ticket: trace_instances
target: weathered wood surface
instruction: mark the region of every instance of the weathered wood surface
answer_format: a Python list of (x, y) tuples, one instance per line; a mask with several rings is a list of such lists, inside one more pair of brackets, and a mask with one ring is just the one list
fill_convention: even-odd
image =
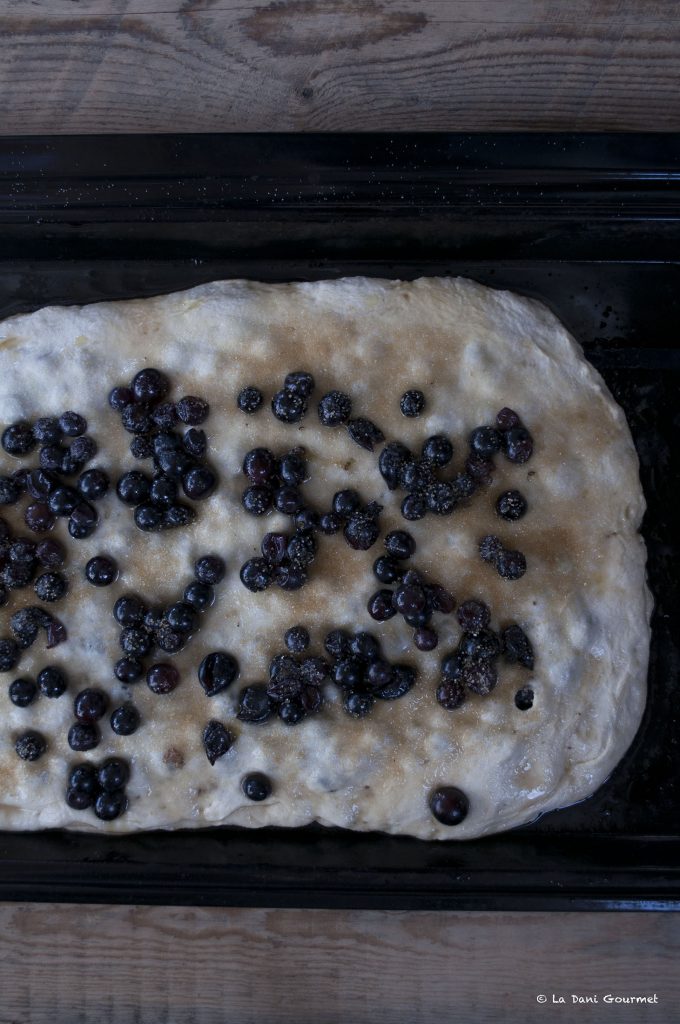
[(540, 130), (677, 130), (680, 126), (680, 14), (676, 0), (400, 0), (95, 0), (6, 0), (0, 7), (0, 129), (3, 133), (276, 130)]
[[(3, 905), (0, 909), (0, 1024), (214, 1024), (452, 1024), (559, 1022), (586, 1024), (670, 1024), (679, 1020), (680, 990), (680, 916), (669, 914), (530, 914), (350, 912), (179, 908)], [(613, 1006), (601, 1001), (607, 995), (657, 995), (657, 1004)], [(571, 995), (598, 995), (600, 1002), (574, 1006)], [(565, 997), (565, 1004), (552, 1003), (552, 995)], [(547, 995), (549, 1004), (538, 1004), (537, 995)]]

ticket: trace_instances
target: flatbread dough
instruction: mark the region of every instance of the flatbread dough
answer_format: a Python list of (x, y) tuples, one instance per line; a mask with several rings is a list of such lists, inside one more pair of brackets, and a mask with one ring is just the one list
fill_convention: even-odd
[[(108, 390), (148, 364), (164, 370), (174, 382), (173, 398), (197, 393), (210, 401), (210, 460), (220, 473), (219, 491), (200, 507), (194, 528), (142, 535), (113, 493), (99, 503), (100, 526), (89, 540), (71, 542), (61, 519), (54, 532), (69, 544), (70, 595), (53, 609), (68, 625), (69, 641), (51, 652), (38, 640), (0, 689), (0, 828), (29, 829), (56, 826), (109, 832), (226, 824), (300, 826), (309, 822), (437, 839), (463, 839), (507, 829), (588, 796), (608, 777), (636, 733), (645, 703), (651, 598), (645, 584), (645, 548), (638, 531), (644, 508), (637, 459), (625, 417), (576, 343), (549, 310), (535, 301), (460, 279), (421, 279), (412, 283), (353, 278), (315, 283), (271, 285), (240, 281), (219, 282), (156, 298), (41, 310), (0, 323), (0, 419), (3, 424), (74, 409), (86, 415), (101, 452), (95, 461), (117, 478), (123, 469), (149, 467), (131, 459), (128, 436), (105, 401)], [(299, 443), (306, 447), (312, 476), (303, 492), (313, 506), (327, 510), (334, 491), (350, 486), (383, 504), (382, 531), (406, 526), (398, 511), (402, 492), (389, 493), (377, 469), (377, 456), (354, 445), (344, 429), (321, 428), (315, 410), (317, 398), (334, 387), (351, 392), (354, 415), (365, 416), (416, 451), (429, 435), (446, 432), (454, 442), (456, 467), (464, 461), (468, 433), (506, 405), (517, 410), (535, 439), (534, 456), (522, 467), (497, 456), (493, 483), (464, 509), (407, 525), (418, 542), (414, 565), (452, 590), (459, 602), (476, 596), (491, 607), (493, 628), (518, 621), (531, 638), (537, 656), (534, 672), (499, 661), (500, 683), (488, 697), (471, 696), (459, 710), (447, 713), (434, 700), (441, 659), (460, 639), (455, 615), (435, 616), (441, 644), (432, 654), (417, 653), (401, 616), (381, 625), (367, 617), (366, 600), (377, 587), (370, 568), (383, 543), (366, 552), (352, 551), (340, 535), (322, 538), (308, 584), (298, 592), (249, 593), (238, 580), (241, 563), (257, 553), (264, 531), (290, 528), (290, 521), (274, 512), (265, 521), (247, 516), (240, 507), (242, 455), (257, 444), (282, 452)], [(264, 681), (270, 657), (283, 650), (283, 632), (297, 622), (310, 628), (312, 653), (323, 654), (323, 637), (332, 626), (378, 634), (388, 657), (418, 665), (418, 683), (404, 699), (379, 703), (368, 717), (355, 721), (343, 711), (336, 686), (325, 684), (325, 709), (292, 728), (274, 719), (260, 726), (239, 723), (235, 716), (238, 692), (245, 683)], [(111, 604), (129, 590), (159, 604), (179, 598), (197, 556), (216, 551), (227, 559), (228, 573), (199, 633), (175, 660), (183, 681), (170, 696), (156, 696), (141, 682), (126, 690), (112, 677), (111, 664), (120, 654)], [(109, 825), (65, 805), (67, 766), (81, 760), (99, 762), (114, 754), (130, 759), (129, 811)], [(108, 689), (114, 707), (131, 695), (144, 721), (134, 736), (117, 737), (104, 719), (100, 747), (82, 756), (67, 747), (73, 695), (88, 684)], [(308, 414), (298, 425), (282, 425), (269, 412), (269, 399), (291, 369), (311, 370), (317, 383)], [(35, 676), (46, 663), (64, 667), (71, 682), (66, 695), (21, 709), (9, 703), (6, 684), (17, 675)], [(521, 580), (506, 582), (477, 555), (478, 538), (493, 531), (526, 554), (529, 569)], [(209, 699), (197, 683), (196, 667), (206, 652), (231, 650), (240, 662), (240, 677), (230, 689)], [(470, 798), (469, 816), (457, 827), (441, 826), (428, 810), (428, 793), (441, 784), (459, 786)], [(202, 728), (213, 717), (237, 734), (233, 748), (211, 768), (201, 744)], [(83, 580), (84, 562), (98, 552), (113, 555), (122, 572), (116, 585), (98, 591)], [(503, 523), (494, 512), (495, 497), (508, 488), (520, 488), (530, 509), (518, 523)], [(14, 750), (15, 735), (31, 727), (48, 737), (49, 751), (36, 763), (21, 762)], [(251, 770), (269, 774), (275, 790), (267, 801), (254, 805), (243, 796), (240, 779)], [(236, 394), (246, 383), (258, 385), (268, 398), (255, 416), (236, 411)], [(399, 396), (410, 387), (420, 387), (428, 400), (423, 416), (406, 420), (399, 411)], [(536, 692), (531, 710), (517, 710), (513, 696), (525, 684)], [(17, 597), (0, 614), (3, 636)], [(2, 509), (3, 518), (16, 522), (16, 507)], [(17, 468), (2, 452), (2, 472)], [(21, 600), (36, 603), (30, 587)]]

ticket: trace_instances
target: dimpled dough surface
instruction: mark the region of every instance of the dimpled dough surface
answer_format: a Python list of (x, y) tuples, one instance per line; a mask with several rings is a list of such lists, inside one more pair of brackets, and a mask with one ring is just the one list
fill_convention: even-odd
[[(46, 652), (42, 634), (0, 688), (0, 828), (26, 829), (58, 826), (112, 832), (225, 824), (300, 826), (313, 820), (346, 828), (409, 834), (426, 839), (463, 839), (503, 830), (588, 796), (605, 780), (630, 744), (644, 711), (651, 599), (645, 584), (645, 548), (637, 531), (644, 508), (636, 455), (623, 413), (574, 341), (545, 306), (462, 279), (421, 279), (411, 283), (356, 278), (316, 283), (269, 285), (240, 281), (219, 282), (156, 298), (41, 310), (0, 323), (0, 418), (3, 424), (74, 409), (85, 415), (101, 450), (94, 462), (117, 477), (123, 469), (150, 467), (129, 456), (129, 438), (106, 401), (108, 390), (145, 366), (158, 366), (172, 377), (172, 398), (194, 393), (209, 400), (209, 458), (220, 474), (219, 490), (201, 506), (193, 528), (143, 535), (112, 492), (98, 504), (101, 525), (88, 540), (72, 542), (61, 519), (53, 532), (68, 543), (69, 596), (53, 608), (68, 627), (69, 642)], [(257, 553), (265, 530), (290, 529), (290, 521), (275, 512), (260, 520), (246, 515), (240, 505), (243, 453), (261, 444), (280, 452), (301, 443), (307, 449), (311, 478), (302, 492), (313, 507), (328, 508), (334, 491), (349, 486), (384, 504), (381, 532), (407, 525), (418, 543), (414, 564), (463, 600), (474, 596), (490, 604), (492, 629), (518, 621), (537, 652), (533, 671), (499, 661), (499, 684), (488, 697), (470, 695), (462, 708), (448, 713), (434, 700), (441, 658), (461, 636), (455, 615), (434, 615), (440, 646), (428, 655), (415, 650), (402, 617), (375, 624), (366, 613), (366, 600), (379, 585), (370, 571), (382, 541), (366, 552), (351, 550), (340, 535), (321, 538), (308, 583), (301, 591), (249, 593), (239, 581), (239, 565)], [(403, 492), (389, 493), (377, 469), (377, 457), (353, 444), (344, 428), (321, 428), (315, 409), (319, 396), (334, 387), (351, 393), (354, 416), (367, 416), (416, 451), (427, 436), (443, 431), (454, 440), (456, 472), (464, 460), (468, 433), (507, 404), (519, 413), (535, 439), (533, 458), (523, 466), (497, 456), (493, 483), (451, 516), (405, 524), (398, 510)], [(418, 665), (418, 683), (404, 699), (378, 702), (368, 718), (353, 720), (342, 710), (336, 687), (326, 682), (324, 710), (292, 728), (275, 718), (264, 725), (241, 724), (235, 717), (240, 686), (265, 679), (269, 658), (283, 650), (283, 631), (297, 622), (310, 628), (312, 654), (321, 654), (328, 628), (367, 629), (379, 635), (388, 658)], [(157, 697), (142, 681), (126, 689), (112, 677), (111, 665), (120, 654), (111, 605), (121, 593), (134, 591), (156, 604), (178, 599), (199, 554), (221, 553), (229, 569), (200, 631), (175, 659), (182, 681), (171, 695)], [(111, 824), (68, 808), (63, 797), (69, 764), (115, 755), (130, 759), (129, 811)], [(104, 687), (114, 707), (130, 696), (141, 712), (142, 725), (132, 737), (116, 737), (105, 718), (99, 748), (76, 755), (66, 744), (74, 694), (88, 684)], [(298, 425), (283, 425), (271, 415), (268, 402), (288, 371), (305, 368), (317, 378), (308, 414)], [(46, 664), (62, 665), (70, 677), (68, 694), (21, 709), (10, 704), (6, 685), (18, 675), (34, 676)], [(526, 554), (528, 570), (519, 581), (506, 582), (477, 555), (478, 539), (491, 531)], [(198, 684), (196, 668), (205, 654), (220, 648), (236, 654), (241, 674), (231, 688), (209, 699)], [(457, 785), (469, 796), (470, 813), (456, 828), (440, 825), (428, 810), (428, 794), (439, 784)], [(237, 737), (232, 749), (211, 768), (202, 746), (201, 731), (211, 717), (223, 721)], [(95, 589), (83, 580), (84, 562), (98, 552), (116, 557), (121, 573), (113, 587)], [(503, 523), (494, 512), (495, 497), (507, 488), (520, 488), (530, 509), (519, 523)], [(14, 752), (15, 735), (31, 727), (47, 736), (48, 752), (36, 763), (22, 762)], [(264, 771), (273, 780), (274, 794), (263, 803), (250, 803), (239, 784), (250, 771)], [(401, 416), (398, 397), (411, 386), (423, 389), (428, 406), (417, 420)], [(236, 394), (248, 383), (265, 392), (265, 405), (255, 416), (236, 411)], [(36, 600), (29, 586), (1, 610), (3, 636), (11, 610)], [(526, 684), (536, 691), (532, 709), (517, 710), (513, 695)], [(1, 514), (20, 533), (16, 519), (26, 500)], [(3, 451), (2, 472), (17, 467)]]

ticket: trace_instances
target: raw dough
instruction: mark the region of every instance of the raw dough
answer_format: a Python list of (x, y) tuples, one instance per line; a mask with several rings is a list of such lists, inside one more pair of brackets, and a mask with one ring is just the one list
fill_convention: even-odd
[[(77, 410), (85, 415), (101, 450), (95, 462), (117, 475), (136, 465), (127, 450), (130, 439), (105, 401), (108, 390), (148, 364), (167, 371), (174, 383), (173, 397), (195, 393), (210, 400), (210, 460), (220, 473), (220, 486), (191, 529), (143, 536), (113, 493), (98, 504), (102, 521), (91, 539), (74, 543), (59, 520), (54, 533), (69, 541), (71, 591), (55, 610), (69, 627), (69, 642), (47, 653), (43, 639), (24, 655), (19, 670), (3, 676), (0, 692), (0, 828), (27, 829), (57, 826), (110, 832), (229, 824), (299, 826), (314, 820), (346, 828), (409, 834), (426, 839), (464, 839), (509, 828), (588, 796), (607, 778), (634, 738), (645, 703), (651, 598), (645, 584), (645, 548), (638, 531), (644, 507), (633, 443), (622, 411), (570, 335), (544, 305), (462, 279), (421, 279), (412, 283), (353, 278), (315, 283), (268, 285), (242, 281), (219, 282), (152, 299), (44, 309), (0, 323), (0, 422)], [(377, 470), (377, 457), (354, 445), (345, 430), (320, 427), (316, 400), (333, 387), (351, 392), (355, 415), (371, 417), (387, 435), (415, 448), (434, 432), (451, 435), (461, 464), (469, 432), (506, 405), (516, 409), (536, 440), (532, 461), (519, 467), (498, 456), (493, 483), (465, 509), (408, 525), (418, 544), (414, 564), (451, 589), (459, 602), (475, 596), (491, 605), (493, 628), (513, 620), (523, 625), (537, 652), (534, 672), (499, 662), (500, 683), (489, 697), (472, 697), (456, 712), (446, 712), (434, 701), (440, 660), (461, 635), (454, 615), (435, 617), (441, 644), (430, 655), (416, 652), (401, 616), (380, 626), (367, 616), (366, 601), (377, 585), (370, 568), (383, 543), (366, 552), (351, 551), (340, 535), (322, 539), (309, 583), (299, 592), (248, 593), (238, 579), (239, 566), (256, 553), (263, 532), (291, 525), (275, 512), (264, 521), (247, 516), (240, 507), (242, 455), (257, 444), (281, 451), (301, 443), (307, 448), (312, 477), (303, 492), (318, 508), (328, 509), (333, 492), (348, 485), (383, 503), (382, 531), (406, 526), (399, 513), (400, 493), (390, 494)], [(196, 556), (213, 550), (225, 556), (229, 570), (203, 628), (175, 660), (183, 680), (171, 696), (154, 696), (143, 681), (128, 689), (144, 721), (132, 737), (116, 737), (104, 719), (102, 745), (84, 756), (71, 752), (66, 741), (74, 694), (88, 684), (105, 687), (116, 707), (126, 694), (110, 670), (119, 653), (111, 607), (116, 597), (130, 590), (161, 603), (180, 596)], [(265, 679), (268, 661), (283, 648), (284, 629), (298, 622), (311, 629), (311, 653), (322, 654), (323, 636), (333, 626), (375, 631), (391, 659), (417, 663), (420, 678), (408, 697), (381, 703), (362, 721), (346, 716), (330, 683), (325, 709), (297, 726), (239, 724), (234, 715), (240, 686)], [(67, 807), (64, 795), (68, 764), (117, 754), (131, 760), (130, 810), (110, 825)], [(298, 426), (281, 425), (270, 413), (269, 400), (289, 370), (310, 369), (318, 382), (306, 417)], [(17, 675), (34, 675), (46, 664), (62, 665), (71, 679), (67, 695), (19, 710), (8, 701), (7, 684)], [(479, 537), (493, 531), (526, 554), (529, 569), (519, 581), (505, 582), (476, 554)], [(206, 652), (230, 649), (239, 659), (242, 674), (231, 689), (210, 700), (198, 685), (196, 667)], [(428, 793), (438, 784), (458, 785), (470, 798), (470, 814), (457, 828), (440, 825), (428, 810)], [(211, 768), (202, 749), (201, 731), (210, 718), (222, 719), (238, 736), (234, 747)], [(117, 558), (122, 578), (100, 591), (83, 581), (84, 561), (100, 552)], [(530, 502), (528, 515), (514, 525), (500, 522), (493, 509), (496, 495), (518, 487)], [(33, 727), (48, 737), (49, 752), (37, 763), (22, 763), (14, 752), (15, 735)], [(261, 805), (245, 800), (239, 781), (247, 771), (265, 771), (273, 780), (274, 794)], [(417, 420), (401, 416), (398, 397), (410, 386), (423, 389), (428, 407)], [(265, 406), (250, 417), (236, 410), (236, 394), (247, 383), (264, 389)], [(517, 710), (513, 694), (529, 684), (537, 695), (531, 711)], [(1, 611), (3, 636), (17, 597)], [(2, 452), (2, 473), (16, 467)], [(0, 510), (9, 522), (18, 508)], [(35, 603), (30, 587), (21, 600)]]

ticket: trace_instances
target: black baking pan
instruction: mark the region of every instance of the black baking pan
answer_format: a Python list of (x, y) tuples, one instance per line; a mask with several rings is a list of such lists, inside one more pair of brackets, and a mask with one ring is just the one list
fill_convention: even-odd
[(0, 316), (31, 310), (47, 303), (78, 303), (156, 294), (219, 278), (242, 277), (280, 281), (360, 274), (410, 279), (422, 275), (461, 275), (540, 298), (551, 307), (581, 342), (628, 416), (637, 447), (648, 508), (643, 527), (655, 604), (647, 709), (638, 736), (614, 774), (590, 799), (507, 833), (476, 841), (440, 843), (311, 827), (292, 831), (222, 828), (113, 838), (62, 832), (0, 833), (0, 899), (412, 909), (670, 909), (680, 905), (680, 733), (677, 486), (680, 419), (680, 135), (461, 135), (405, 134), (401, 135), (294, 135), (33, 137), (0, 139)]

